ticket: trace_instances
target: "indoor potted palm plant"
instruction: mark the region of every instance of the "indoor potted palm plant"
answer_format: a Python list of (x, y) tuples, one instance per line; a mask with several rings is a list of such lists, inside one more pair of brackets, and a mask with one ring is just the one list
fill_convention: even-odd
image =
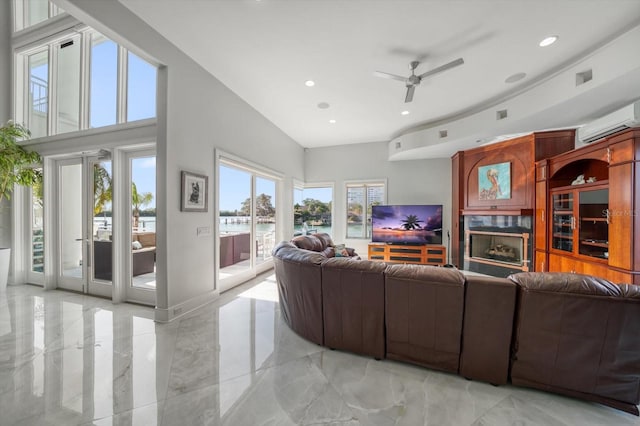
[[(35, 164), (41, 161), (40, 155), (36, 152), (27, 150), (18, 144), (18, 141), (30, 138), (30, 131), (22, 125), (9, 121), (0, 128), (0, 209), (6, 208), (7, 201), (10, 200), (14, 185), (31, 186), (41, 181), (42, 176), (40, 171), (31, 167)], [(0, 290), (3, 290), (6, 286), (8, 275), (10, 256), (10, 248), (4, 248), (0, 247)]]

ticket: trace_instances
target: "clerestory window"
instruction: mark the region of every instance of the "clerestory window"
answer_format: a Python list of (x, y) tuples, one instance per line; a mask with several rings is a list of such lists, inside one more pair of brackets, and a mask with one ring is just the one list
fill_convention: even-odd
[(17, 87), (16, 112), (17, 119), (29, 127), (34, 138), (152, 118), (156, 117), (156, 95), (157, 67), (90, 28), (72, 30), (54, 40), (33, 46), (16, 49), (16, 83)]
[(30, 27), (47, 20), (64, 12), (63, 10), (48, 0), (14, 0), (14, 31), (19, 31)]

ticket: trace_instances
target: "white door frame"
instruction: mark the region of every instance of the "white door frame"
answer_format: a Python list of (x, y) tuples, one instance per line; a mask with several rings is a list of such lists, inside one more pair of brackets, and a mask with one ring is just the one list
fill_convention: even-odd
[(124, 248), (119, 258), (123, 267), (118, 275), (123, 283), (121, 296), (123, 301), (139, 303), (147, 305), (156, 306), (156, 290), (138, 287), (133, 287), (132, 264), (132, 223), (131, 219), (133, 215), (132, 208), (131, 184), (132, 180), (132, 160), (136, 158), (145, 157), (157, 157), (155, 148), (146, 148), (142, 149), (128, 150), (116, 153), (121, 160), (117, 163), (121, 165), (118, 169), (114, 169), (114, 176), (116, 171), (122, 178), (120, 181), (122, 185), (115, 188), (116, 192), (123, 194), (125, 202), (120, 203), (119, 212), (122, 219), (119, 228), (117, 241), (124, 241), (124, 245), (118, 245)]
[[(56, 160), (53, 187), (57, 197), (52, 199), (51, 211), (55, 217), (54, 221), (55, 225), (53, 229), (54, 252), (52, 268), (54, 272), (56, 287), (98, 296), (112, 298), (112, 282), (94, 279), (93, 267), (94, 263), (93, 248), (93, 196), (92, 192), (93, 176), (92, 169), (94, 164), (100, 160), (94, 155), (77, 155)], [(82, 245), (82, 265), (80, 265), (81, 277), (64, 276), (62, 265), (62, 224), (64, 219), (62, 209), (62, 192), (61, 171), (63, 166), (79, 165), (81, 169), (81, 180), (80, 184), (81, 198), (81, 234), (79, 239)]]

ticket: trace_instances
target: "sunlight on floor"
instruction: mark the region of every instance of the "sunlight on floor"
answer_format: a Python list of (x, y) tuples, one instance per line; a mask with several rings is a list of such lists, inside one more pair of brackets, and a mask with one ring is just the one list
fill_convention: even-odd
[(278, 302), (278, 292), (277, 290), (275, 274), (272, 274), (265, 277), (263, 281), (247, 290), (239, 294), (238, 297), (250, 298), (254, 299), (274, 302)]

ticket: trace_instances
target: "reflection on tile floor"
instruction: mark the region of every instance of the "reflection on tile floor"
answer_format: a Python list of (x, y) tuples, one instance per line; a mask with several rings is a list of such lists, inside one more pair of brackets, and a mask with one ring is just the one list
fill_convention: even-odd
[(512, 386), (497, 387), (410, 365), (372, 359), (338, 351), (328, 351), (297, 336), (281, 321), (274, 275), (268, 273), (247, 284), (225, 293), (215, 302), (169, 324), (154, 324), (152, 308), (126, 304), (114, 305), (108, 300), (59, 291), (44, 292), (41, 288), (30, 286), (10, 287), (0, 294), (0, 425), (318, 425), (640, 425), (640, 418), (595, 404)]

